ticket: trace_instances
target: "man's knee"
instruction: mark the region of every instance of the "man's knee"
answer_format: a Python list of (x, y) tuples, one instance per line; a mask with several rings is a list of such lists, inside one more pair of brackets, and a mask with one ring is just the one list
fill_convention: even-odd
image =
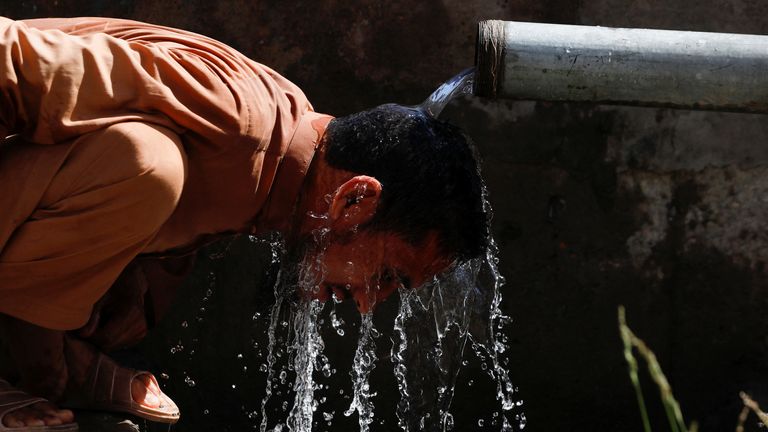
[(164, 127), (137, 122), (135, 123), (122, 123), (111, 126), (104, 131), (104, 139), (111, 141), (116, 157), (125, 162), (127, 185), (132, 192), (143, 195), (147, 206), (152, 206), (157, 213), (165, 213), (167, 218), (176, 206), (180, 197), (186, 177), (186, 160), (181, 142), (177, 134)]
[(73, 178), (73, 182), (63, 181), (58, 184), (68, 185), (66, 190), (61, 190), (53, 194), (68, 200), (79, 196), (92, 195), (95, 202), (104, 201), (101, 205), (115, 205), (124, 209), (126, 217), (133, 218), (138, 226), (157, 229), (171, 215), (179, 200), (186, 176), (186, 158), (178, 135), (170, 130), (159, 126), (138, 122), (127, 122), (114, 125), (80, 138), (73, 152), (73, 166), (65, 166), (63, 176)]

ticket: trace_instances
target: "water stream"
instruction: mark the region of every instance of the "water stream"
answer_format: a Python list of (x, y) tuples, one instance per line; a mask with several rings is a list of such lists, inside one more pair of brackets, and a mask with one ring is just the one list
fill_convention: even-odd
[[(481, 368), (496, 385), (499, 415), (497, 425), (488, 430), (515, 431), (525, 428), (525, 417), (520, 408), (521, 402), (502, 359), (507, 349), (505, 329), (510, 320), (500, 311), (502, 278), (498, 273), (495, 245), (485, 257), (461, 264), (417, 290), (399, 289), (399, 304), (393, 327), (390, 362), (382, 363), (377, 355), (374, 337), (378, 332), (373, 323), (373, 313), (362, 315), (357, 335), (356, 348), (351, 373), (352, 400), (344, 416), (357, 415), (359, 431), (368, 432), (375, 419), (377, 390), (370, 383), (371, 372), (390, 363), (400, 397), (395, 409), (399, 428), (404, 431), (454, 431), (454, 418), (450, 411), (455, 394), (457, 379), (468, 356), (474, 355)], [(335, 303), (331, 302), (330, 310), (317, 300), (291, 299), (286, 289), (278, 287), (275, 291), (277, 299), (270, 318), (267, 353), (267, 383), (261, 406), (260, 431), (285, 431), (308, 432), (314, 430), (321, 420), (331, 426), (334, 414), (317, 409), (327, 399), (318, 397), (317, 390), (324, 387), (318, 383), (318, 373), (328, 378), (333, 367), (323, 352), (325, 348), (320, 329), (324, 323), (329, 323), (339, 337), (355, 337), (355, 332), (343, 333), (343, 320), (336, 316)], [(274, 390), (284, 385), (280, 399), (285, 412), (288, 394), (286, 384), (292, 389), (292, 406), (282, 418), (269, 418), (268, 401), (281, 391)], [(286, 383), (287, 372), (292, 374), (293, 384)], [(319, 394), (334, 394), (341, 391), (332, 389)], [(288, 355), (287, 366), (277, 364)], [(492, 419), (487, 426), (481, 418), (477, 423), (490, 428)], [(291, 323), (286, 326), (286, 308)]]
[(469, 95), (473, 94), (475, 73), (475, 68), (469, 68), (464, 70), (438, 87), (424, 102), (416, 107), (437, 119), (445, 107), (450, 101), (461, 95)]
[(348, 408), (344, 413), (345, 416), (350, 416), (357, 410), (360, 432), (369, 432), (369, 425), (374, 421), (374, 408), (373, 397), (377, 395), (370, 387), (369, 378), (372, 371), (376, 366), (377, 359), (375, 342), (373, 340), (373, 332), (375, 331), (372, 320), (373, 314), (369, 312), (363, 315), (360, 328), (357, 347), (353, 363), (353, 369), (351, 373), (354, 393), (353, 400)]

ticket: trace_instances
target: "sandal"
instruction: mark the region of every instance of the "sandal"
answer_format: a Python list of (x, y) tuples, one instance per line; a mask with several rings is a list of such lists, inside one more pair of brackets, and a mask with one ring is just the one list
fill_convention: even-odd
[(159, 396), (160, 406), (156, 408), (148, 407), (139, 404), (133, 400), (131, 384), (134, 379), (145, 375), (149, 377), (159, 389), (160, 387), (155, 377), (149, 372), (135, 370), (123, 367), (85, 342), (80, 341), (82, 347), (91, 351), (96, 356), (89, 368), (89, 377), (79, 389), (68, 389), (60, 405), (67, 408), (127, 413), (154, 422), (170, 424), (175, 424), (180, 419), (180, 412), (175, 403), (161, 391)]
[(28, 426), (16, 427), (8, 427), (3, 425), (2, 420), (6, 415), (14, 411), (34, 404), (40, 402), (48, 402), (46, 399), (32, 396), (22, 391), (15, 388), (5, 380), (0, 379), (0, 431), (5, 432), (71, 432), (78, 431), (78, 423), (72, 423), (57, 425)]

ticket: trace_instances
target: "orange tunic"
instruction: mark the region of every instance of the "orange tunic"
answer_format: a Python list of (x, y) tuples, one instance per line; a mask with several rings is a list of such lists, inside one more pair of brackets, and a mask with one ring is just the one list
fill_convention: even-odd
[[(125, 262), (100, 262), (92, 268), (102, 277), (60, 275), (68, 253), (53, 253), (21, 261), (7, 257), (9, 249), (24, 249), (26, 245), (12, 244), (27, 221), (38, 217), (40, 200), (66, 161), (79, 137), (125, 122), (141, 122), (172, 130), (180, 138), (187, 169), (183, 190), (174, 211), (138, 253), (168, 254), (192, 250), (208, 237), (226, 233), (284, 229), (321, 132), (330, 117), (315, 113), (300, 89), (280, 75), (219, 42), (194, 33), (126, 20), (99, 18), (47, 19), (18, 22), (0, 18), (0, 136), (19, 134), (26, 146), (3, 164), (3, 149), (0, 145), (0, 311), (48, 328), (71, 329), (84, 325), (93, 306), (125, 266)], [(35, 250), (45, 250), (46, 236), (37, 235)], [(96, 223), (115, 224), (116, 220), (103, 220)]]

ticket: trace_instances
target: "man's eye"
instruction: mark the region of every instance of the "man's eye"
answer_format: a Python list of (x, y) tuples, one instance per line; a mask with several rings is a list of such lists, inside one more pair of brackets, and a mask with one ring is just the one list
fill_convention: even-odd
[(409, 277), (405, 276), (400, 272), (390, 269), (386, 269), (381, 272), (380, 277), (380, 284), (385, 285), (396, 283), (402, 286), (407, 289), (411, 288), (411, 282)]
[(392, 282), (394, 279), (394, 275), (392, 271), (388, 269), (385, 269), (381, 274), (379, 279), (383, 282), (388, 283)]

